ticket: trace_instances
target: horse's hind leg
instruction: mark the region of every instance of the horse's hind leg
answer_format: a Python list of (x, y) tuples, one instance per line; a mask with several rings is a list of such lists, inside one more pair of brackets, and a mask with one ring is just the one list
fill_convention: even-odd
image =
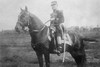
[(77, 67), (86, 67), (86, 61), (83, 55), (81, 55), (74, 57), (74, 58), (77, 64)]
[(38, 51), (36, 51), (37, 59), (38, 57), (39, 66), (42, 67), (43, 67), (43, 54)]
[(71, 54), (77, 64), (77, 67), (86, 67), (86, 55), (84, 54), (76, 54), (78, 55)]
[(46, 50), (45, 49), (44, 54), (46, 65), (46, 67), (50, 67), (50, 55), (48, 51)]

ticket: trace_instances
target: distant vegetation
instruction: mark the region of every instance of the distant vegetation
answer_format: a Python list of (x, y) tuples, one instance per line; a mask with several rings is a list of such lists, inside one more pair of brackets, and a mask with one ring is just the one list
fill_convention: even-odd
[(87, 37), (87, 36), (90, 37), (99, 38), (100, 36), (100, 27), (83, 27), (73, 26), (75, 27), (71, 27), (66, 30), (71, 31), (73, 31), (83, 35)]
[[(4, 65), (1, 67), (38, 67), (36, 66), (34, 66), (34, 64), (36, 65), (36, 63), (38, 63), (36, 55), (31, 46), (31, 38), (29, 34), (29, 32), (18, 34), (20, 33), (18, 33), (14, 30), (4, 30), (0, 32), (0, 65)], [(99, 67), (100, 65), (99, 66), (100, 62), (100, 42), (94, 43), (84, 42), (85, 44), (86, 52), (87, 60), (90, 64), (89, 67), (95, 67), (95, 66), (97, 67), (97, 63), (98, 65), (98, 67)], [(100, 40), (100, 27), (89, 28), (87, 27), (72, 27), (65, 29), (68, 31), (73, 31), (79, 33), (77, 34), (81, 34), (87, 37), (88, 35), (88, 37), (92, 37), (97, 39)], [(51, 62), (60, 62), (62, 60), (62, 56), (51, 55)], [(72, 64), (73, 60), (73, 59), (67, 52), (66, 59), (66, 64), (69, 65), (67, 64), (72, 65), (73, 63)], [(27, 65), (28, 66), (23, 66), (23, 65)], [(69, 66), (67, 67), (71, 67), (73, 66)], [(68, 60), (67, 58), (68, 56)], [(31, 65), (33, 66), (30, 66)]]
[[(86, 36), (92, 37), (99, 38), (98, 36), (100, 36), (100, 27), (99, 26), (95, 27), (81, 27), (77, 26), (73, 26), (65, 29), (68, 31), (73, 31), (83, 35)], [(14, 30), (2, 30), (0, 33), (1, 35), (1, 33), (4, 34), (14, 34), (18, 35), (18, 33)], [(25, 32), (27, 33), (23, 33), (21, 34), (28, 35), (29, 35), (29, 32)]]

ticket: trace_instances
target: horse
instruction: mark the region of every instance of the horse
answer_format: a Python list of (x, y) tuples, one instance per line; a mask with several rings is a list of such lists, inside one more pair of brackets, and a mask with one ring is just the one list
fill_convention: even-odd
[[(15, 30), (20, 33), (25, 31), (25, 27), (28, 27), (29, 29), (29, 33), (31, 37), (31, 45), (34, 50), (35, 51), (39, 62), (39, 66), (41, 67), (45, 66), (43, 64), (43, 57), (44, 55), (45, 63), (46, 63), (46, 67), (50, 67), (50, 54), (55, 54), (57, 53), (52, 52), (54, 45), (53, 39), (50, 40), (48, 37), (49, 35), (48, 36), (49, 31), (49, 27), (44, 24), (38, 17), (33, 14), (29, 12), (27, 7), (24, 8), (26, 9), (22, 9), (21, 7), (21, 11), (19, 15), (18, 16), (18, 20), (15, 27)], [(70, 45), (66, 44), (66, 51), (69, 52), (74, 59), (77, 65), (77, 67), (85, 67), (86, 65), (86, 55), (84, 46), (84, 42), (82, 41), (97, 41), (94, 39), (88, 38), (80, 36), (78, 33), (68, 32), (67, 32), (69, 35), (73, 43), (74, 44)], [(61, 45), (62, 49), (61, 48), (61, 53), (65, 52), (64, 51), (64, 45)], [(65, 33), (66, 35), (66, 32)]]

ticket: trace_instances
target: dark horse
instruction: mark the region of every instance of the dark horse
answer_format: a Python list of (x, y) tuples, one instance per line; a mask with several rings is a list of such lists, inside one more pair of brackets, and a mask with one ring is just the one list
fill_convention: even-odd
[[(21, 9), (20, 15), (18, 16), (18, 20), (16, 24), (15, 30), (18, 32), (20, 32), (24, 31), (25, 27), (28, 27), (29, 28), (29, 32), (31, 37), (31, 45), (32, 47), (35, 51), (39, 62), (39, 66), (42, 67), (43, 67), (43, 55), (44, 55), (46, 66), (46, 67), (50, 67), (50, 53), (54, 53), (51, 51), (55, 48), (52, 47), (54, 47), (54, 43), (52, 41), (53, 41), (52, 39), (50, 40), (48, 37), (49, 27), (42, 23), (41, 20), (34, 15), (29, 12), (28, 11), (27, 6), (24, 11), (24, 9)], [(83, 41), (96, 41), (93, 39), (91, 39), (83, 37), (79, 35), (72, 32), (69, 32), (69, 36), (70, 36), (73, 43), (72, 46), (68, 45), (66, 45), (66, 51), (69, 52), (74, 59), (77, 65), (77, 67), (85, 67), (86, 65), (86, 56), (85, 52), (84, 45)], [(64, 50), (64, 45), (60, 45), (63, 47), (61, 52), (63, 53), (64, 52), (63, 48)]]

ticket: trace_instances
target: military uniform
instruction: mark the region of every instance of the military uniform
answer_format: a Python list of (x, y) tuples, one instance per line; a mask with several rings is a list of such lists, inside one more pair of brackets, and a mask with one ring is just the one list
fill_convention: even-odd
[[(64, 39), (62, 38), (63, 37), (63, 31), (61, 26), (62, 26), (62, 23), (64, 23), (64, 16), (63, 16), (63, 12), (60, 10), (57, 9), (57, 7), (58, 5), (57, 5), (57, 1), (52, 1), (51, 4), (53, 10), (53, 13), (51, 14), (51, 19), (50, 20), (51, 20), (50, 28), (54, 29), (53, 28), (57, 30), (55, 30), (56, 32), (54, 33), (55, 36), (53, 36), (56, 42), (55, 47), (56, 47), (56, 49), (54, 49), (54, 52), (56, 52), (59, 55), (61, 50), (60, 50), (60, 46), (62, 44), (61, 39)], [(51, 31), (52, 32), (52, 31)], [(52, 33), (51, 33), (52, 34)], [(57, 49), (57, 50), (56, 50)]]
[[(53, 26), (56, 27), (57, 36), (63, 35), (61, 34), (63, 33), (62, 29), (61, 24), (64, 23), (64, 19), (63, 12), (61, 10), (57, 10), (55, 11), (51, 14), (51, 18), (55, 18), (56, 19), (52, 20), (50, 26), (53, 27)], [(61, 36), (61, 37), (62, 37), (63, 36)]]

